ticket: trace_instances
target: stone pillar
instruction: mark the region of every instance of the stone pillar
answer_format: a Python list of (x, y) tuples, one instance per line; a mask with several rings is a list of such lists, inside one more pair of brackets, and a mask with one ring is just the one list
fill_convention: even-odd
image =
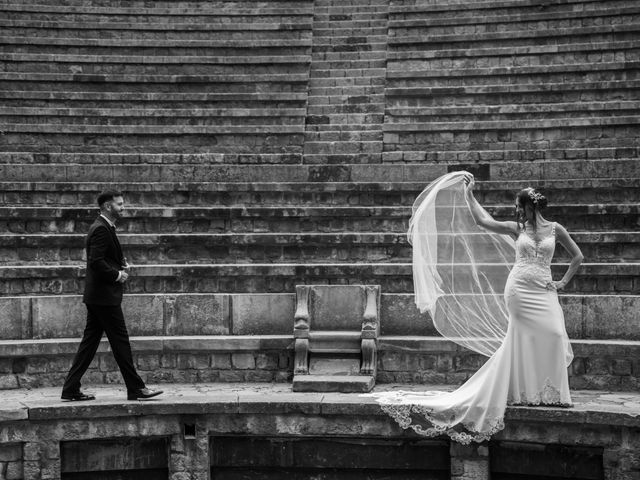
[(605, 480), (633, 480), (640, 479), (640, 429), (627, 428), (622, 428), (621, 443), (619, 446), (613, 446), (604, 450), (603, 457), (604, 476)]
[(169, 463), (169, 476), (170, 480), (210, 480), (209, 439), (208, 431), (204, 423), (193, 421), (193, 423), (188, 419), (183, 422), (183, 430), (182, 434), (171, 436), (171, 447)]
[(455, 442), (451, 442), (450, 450), (451, 460), (451, 480), (490, 480), (489, 459), (489, 451), (487, 442), (481, 444), (473, 443), (469, 445), (463, 445)]

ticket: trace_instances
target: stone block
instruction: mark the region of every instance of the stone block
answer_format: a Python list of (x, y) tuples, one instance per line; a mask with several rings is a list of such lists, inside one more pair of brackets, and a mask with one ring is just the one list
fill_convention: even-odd
[(559, 300), (563, 311), (567, 333), (570, 338), (583, 338), (583, 302), (584, 296), (578, 296), (560, 295)]
[(22, 460), (23, 453), (22, 452), (22, 444), (0, 444), (0, 462), (11, 462), (13, 461)]
[(256, 365), (255, 358), (253, 354), (247, 353), (232, 353), (231, 358), (232, 364), (234, 368), (241, 370), (255, 369)]
[(291, 334), (293, 327), (293, 319), (295, 311), (295, 294), (240, 294), (231, 296), (233, 335), (258, 335)]
[(80, 296), (49, 296), (47, 297), (36, 297), (32, 298), (32, 310), (33, 338), (39, 339), (54, 338), (82, 337), (86, 321), (86, 309)]
[(623, 295), (617, 296), (602, 295), (585, 297), (584, 306), (585, 338), (595, 338), (600, 339), (613, 338), (629, 340), (635, 340), (640, 339), (640, 317), (637, 313), (640, 309), (640, 297)]
[(135, 336), (154, 336), (163, 334), (163, 297), (159, 295), (131, 295), (123, 298), (122, 308), (130, 335)]
[(180, 295), (167, 300), (166, 334), (171, 335), (224, 335), (229, 334), (229, 295)]
[(421, 335), (426, 336), (439, 335), (435, 329), (428, 313), (421, 314), (415, 305), (413, 294), (382, 294), (380, 311), (381, 335)]
[(5, 340), (19, 339), (24, 338), (25, 333), (30, 334), (31, 327), (31, 323), (29, 299), (16, 297), (11, 297), (7, 298), (0, 298), (0, 318), (2, 318), (2, 322), (0, 322), (0, 339)]

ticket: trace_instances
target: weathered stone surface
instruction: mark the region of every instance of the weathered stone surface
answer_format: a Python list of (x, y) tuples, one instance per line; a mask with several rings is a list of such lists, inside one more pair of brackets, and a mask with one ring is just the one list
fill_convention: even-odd
[[(595, 296), (585, 299), (584, 306), (585, 338), (614, 338), (635, 339), (639, 338), (640, 319), (638, 313), (640, 306), (640, 297), (634, 296), (620, 295), (622, 296)], [(611, 316), (611, 312), (617, 313)]]
[(421, 314), (415, 305), (415, 297), (411, 294), (385, 295), (384, 292), (381, 296), (381, 333), (384, 335), (410, 335), (408, 336), (420, 335), (429, 336), (438, 335), (428, 314), (428, 313)]
[(328, 287), (316, 286), (311, 288), (310, 300), (311, 330), (362, 330), (362, 320), (365, 308), (365, 292), (363, 286), (347, 286), (341, 287), (333, 286)]
[(229, 335), (230, 308), (229, 297), (225, 295), (181, 295), (167, 301), (171, 304), (171, 309), (168, 315), (166, 330), (168, 335)]
[(243, 295), (231, 295), (233, 335), (262, 335), (287, 334), (292, 332), (295, 309), (295, 294), (261, 295), (257, 294)]
[(14, 298), (0, 298), (0, 318), (2, 318), (2, 322), (0, 322), (0, 339), (17, 339), (24, 338), (24, 334), (31, 336), (30, 327), (31, 321), (29, 299), (12, 297)]
[(130, 335), (140, 336), (151, 335), (159, 335), (163, 334), (163, 297), (154, 295), (142, 295), (135, 298), (127, 296), (123, 298), (122, 308)]

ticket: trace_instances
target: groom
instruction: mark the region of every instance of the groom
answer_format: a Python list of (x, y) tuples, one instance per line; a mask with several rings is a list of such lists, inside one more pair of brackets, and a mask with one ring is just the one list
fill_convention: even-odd
[(107, 336), (114, 356), (126, 384), (128, 400), (146, 399), (159, 395), (163, 391), (154, 391), (147, 388), (135, 369), (127, 330), (121, 306), (124, 284), (129, 277), (127, 264), (115, 231), (115, 224), (122, 216), (124, 209), (124, 202), (122, 193), (115, 191), (107, 191), (99, 195), (97, 202), (100, 209), (100, 215), (90, 227), (86, 240), (86, 251), (87, 261), (85, 289), (83, 299), (87, 309), (87, 315), (85, 331), (72, 365), (64, 384), (61, 397), (63, 400), (76, 401), (95, 400), (95, 396), (80, 391), (80, 381), (93, 359), (104, 332)]

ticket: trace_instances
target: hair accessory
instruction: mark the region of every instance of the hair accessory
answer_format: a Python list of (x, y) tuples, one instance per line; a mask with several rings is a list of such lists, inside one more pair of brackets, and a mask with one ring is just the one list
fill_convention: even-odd
[(537, 192), (532, 188), (531, 188), (528, 193), (528, 194), (534, 205), (537, 205), (539, 201), (545, 198), (541, 193)]

